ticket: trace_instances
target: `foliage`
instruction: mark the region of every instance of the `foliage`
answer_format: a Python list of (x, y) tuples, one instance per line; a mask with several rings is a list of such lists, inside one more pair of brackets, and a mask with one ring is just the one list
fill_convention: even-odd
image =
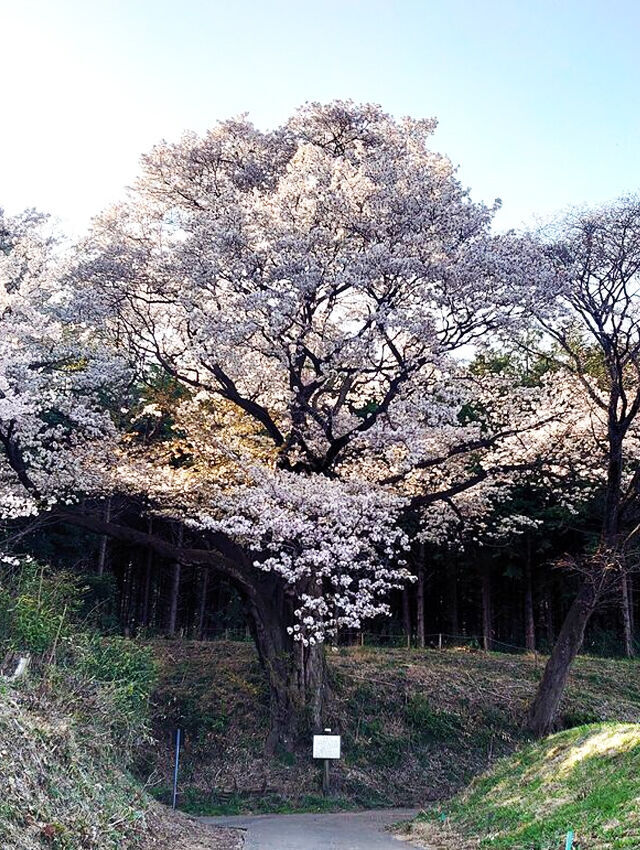
[[(122, 638), (104, 638), (87, 631), (81, 619), (86, 586), (80, 577), (65, 571), (56, 571), (28, 557), (3, 556), (0, 577), (0, 649), (14, 663), (16, 656), (31, 655), (31, 667), (17, 680), (6, 679), (0, 690), (0, 731), (3, 743), (0, 753), (0, 766), (6, 784), (0, 812), (0, 845), (21, 850), (36, 850), (44, 845), (61, 850), (87, 849), (112, 850), (122, 846), (141, 847), (149, 828), (149, 802), (138, 785), (124, 772), (135, 748), (145, 736), (149, 693), (155, 681), (155, 666), (148, 650)], [(5, 673), (13, 673), (13, 663)]]
[(81, 605), (81, 592), (79, 580), (68, 572), (54, 572), (28, 557), (22, 560), (11, 556), (4, 556), (0, 577), (0, 593), (3, 612), (0, 630), (0, 645), (21, 652), (42, 656), (52, 651), (57, 641), (63, 640), (70, 635), (72, 623)]
[(75, 642), (74, 648), (76, 659), (75, 668), (81, 676), (96, 682), (101, 686), (107, 686), (117, 706), (132, 721), (147, 718), (149, 699), (157, 678), (157, 671), (151, 651), (145, 646), (123, 637), (104, 637), (97, 634), (85, 634)]
[(0, 602), (3, 608), (0, 623), (0, 649), (12, 650), (15, 654), (33, 654), (38, 675), (50, 681), (55, 675), (52, 662), (64, 669), (58, 680), (68, 692), (68, 698), (91, 691), (100, 704), (100, 711), (108, 727), (122, 729), (124, 745), (144, 732), (150, 694), (156, 681), (156, 669), (151, 652), (142, 645), (118, 636), (104, 636), (88, 630), (82, 617), (84, 598), (91, 590), (81, 577), (65, 571), (54, 571), (28, 557), (5, 556), (0, 581)]

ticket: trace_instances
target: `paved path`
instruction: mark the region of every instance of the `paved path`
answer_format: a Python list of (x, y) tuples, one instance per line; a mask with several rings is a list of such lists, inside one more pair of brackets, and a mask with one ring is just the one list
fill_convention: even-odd
[(244, 850), (400, 850), (417, 846), (396, 839), (384, 830), (385, 826), (414, 816), (418, 812), (408, 809), (392, 809), (326, 814), (268, 815), (201, 818), (204, 823), (246, 829)]

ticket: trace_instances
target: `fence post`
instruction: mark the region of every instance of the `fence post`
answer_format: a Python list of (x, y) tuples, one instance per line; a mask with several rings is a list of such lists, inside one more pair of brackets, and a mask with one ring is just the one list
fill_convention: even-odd
[(440, 651), (442, 648), (442, 635), (443, 634), (439, 633), (438, 638), (438, 647)]
[(570, 829), (567, 833), (565, 846), (565, 850), (572, 850), (573, 846), (574, 836), (574, 831)]
[(174, 774), (173, 789), (172, 808), (176, 810), (177, 796), (178, 777), (179, 767), (180, 749), (181, 741), (181, 730), (177, 728), (176, 737), (176, 748), (175, 761)]
[(359, 642), (361, 647), (364, 646), (364, 632), (361, 631), (360, 634), (360, 638)]

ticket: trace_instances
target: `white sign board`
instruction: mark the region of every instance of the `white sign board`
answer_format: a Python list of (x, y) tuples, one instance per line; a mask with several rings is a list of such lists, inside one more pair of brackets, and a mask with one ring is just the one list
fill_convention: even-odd
[(341, 756), (341, 735), (336, 735), (323, 734), (325, 735), (313, 735), (313, 759), (339, 759)]

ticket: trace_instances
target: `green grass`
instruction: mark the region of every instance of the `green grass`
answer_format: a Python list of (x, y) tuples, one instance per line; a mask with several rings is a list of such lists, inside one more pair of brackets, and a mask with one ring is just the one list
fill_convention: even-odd
[[(199, 816), (231, 816), (247, 814), (275, 813), (279, 814), (322, 813), (352, 810), (356, 807), (352, 801), (340, 796), (325, 797), (319, 794), (305, 794), (293, 800), (276, 793), (271, 793), (260, 796), (251, 795), (240, 792), (221, 796), (215, 792), (207, 793), (193, 787), (187, 787), (179, 796), (179, 808), (186, 813)], [(158, 802), (169, 803), (172, 791), (169, 787), (156, 787), (153, 792)]]
[[(522, 719), (544, 666), (544, 659), (466, 650), (418, 650), (358, 647), (327, 651), (333, 698), (327, 723), (343, 735), (343, 758), (332, 769), (332, 784), (338, 799), (327, 804), (339, 809), (341, 800), (355, 807), (414, 805), (451, 797), (498, 760), (523, 745)], [(264, 752), (269, 710), (266, 684), (252, 645), (220, 641), (212, 643), (158, 641), (154, 646), (160, 667), (160, 680), (153, 698), (154, 742), (138, 766), (141, 779), (157, 778), (158, 794), (171, 783), (174, 731), (178, 725), (184, 733), (180, 783), (184, 808), (194, 813), (229, 812), (229, 806), (241, 807), (241, 811), (289, 811), (314, 810), (313, 799), (319, 797), (321, 772), (310, 756), (310, 738), (302, 739), (294, 752), (268, 758)], [(558, 719), (562, 727), (605, 721), (640, 722), (640, 665), (629, 661), (581, 657), (576, 661)]]
[(443, 807), (429, 809), (411, 827), (411, 837), (422, 839), (432, 848), (492, 848), (496, 850), (561, 850), (568, 830), (575, 830), (575, 850), (631, 850), (640, 846), (640, 724), (599, 723), (566, 730), (537, 743), (526, 746), (515, 754), (498, 762), (489, 772), (473, 781), (467, 790)]

